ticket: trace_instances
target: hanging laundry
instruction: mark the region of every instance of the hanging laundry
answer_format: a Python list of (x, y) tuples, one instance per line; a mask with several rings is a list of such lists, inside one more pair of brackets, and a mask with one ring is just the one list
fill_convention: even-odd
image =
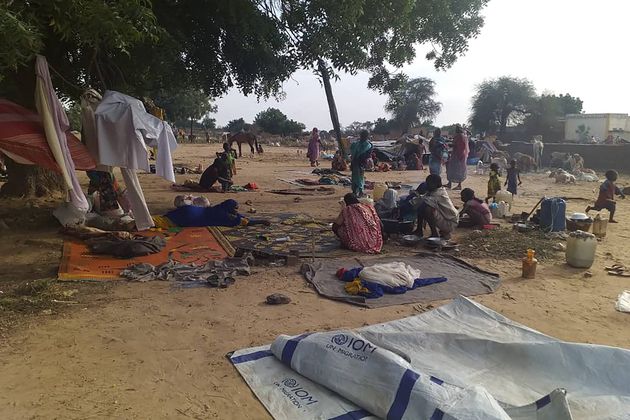
[(69, 122), (65, 112), (54, 90), (48, 69), (48, 64), (44, 56), (38, 55), (36, 59), (36, 71), (35, 104), (40, 115), (49, 146), (62, 174), (68, 190), (71, 206), (84, 215), (89, 209), (89, 205), (75, 173), (75, 166), (71, 156), (66, 137), (66, 133), (69, 129)]
[(169, 124), (148, 113), (140, 100), (134, 98), (115, 91), (106, 91), (95, 113), (100, 164), (150, 172), (148, 147), (157, 147), (156, 166), (156, 174), (171, 182), (175, 182), (175, 177), (173, 169), (172, 153), (177, 146), (175, 137)]

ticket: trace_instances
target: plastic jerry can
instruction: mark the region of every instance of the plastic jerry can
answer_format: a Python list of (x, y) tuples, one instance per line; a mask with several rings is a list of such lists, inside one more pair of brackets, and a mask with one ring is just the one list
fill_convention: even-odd
[(557, 232), (566, 230), (566, 202), (560, 198), (544, 198), (541, 204), (540, 219), (540, 227), (547, 232)]
[(606, 232), (608, 223), (608, 219), (602, 218), (598, 213), (594, 219), (592, 226), (592, 231), (594, 235), (600, 238), (602, 238), (606, 236)]

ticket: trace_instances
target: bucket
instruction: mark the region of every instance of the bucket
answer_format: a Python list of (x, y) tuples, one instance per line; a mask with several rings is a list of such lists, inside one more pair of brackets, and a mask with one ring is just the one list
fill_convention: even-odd
[(576, 231), (569, 234), (569, 238), (567, 239), (566, 256), (566, 262), (571, 266), (577, 268), (590, 268), (594, 261), (597, 242), (595, 235), (581, 231)]

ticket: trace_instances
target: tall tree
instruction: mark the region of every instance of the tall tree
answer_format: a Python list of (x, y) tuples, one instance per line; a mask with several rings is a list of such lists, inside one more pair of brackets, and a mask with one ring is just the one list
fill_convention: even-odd
[(304, 124), (287, 118), (287, 116), (278, 109), (270, 107), (266, 110), (259, 112), (254, 120), (254, 124), (267, 133), (279, 135), (289, 135), (298, 133), (304, 130), (305, 126)]
[(376, 134), (385, 135), (389, 134), (396, 124), (396, 121), (390, 120), (383, 118), (378, 118), (374, 123), (372, 132)]
[(182, 125), (182, 122), (188, 122), (190, 125), (190, 136), (193, 134), (192, 130), (194, 121), (198, 121), (209, 113), (217, 111), (217, 107), (212, 102), (209, 96), (199, 89), (194, 90), (183, 90), (169, 95), (162, 92), (156, 97), (156, 101), (165, 110), (167, 117), (170, 121), (175, 121), (178, 125)]
[(228, 122), (228, 123), (224, 128), (225, 130), (230, 132), (233, 133), (242, 131), (246, 131), (250, 128), (250, 124), (246, 123), (244, 119), (242, 118), (238, 118), (240, 119), (235, 119)]
[(389, 98), (384, 108), (391, 113), (403, 133), (407, 133), (409, 129), (421, 123), (425, 119), (432, 118), (440, 112), (441, 108), (441, 104), (433, 99), (435, 95), (434, 83), (431, 79), (421, 77), (404, 81), (394, 90), (389, 94)]
[(564, 125), (561, 120), (568, 114), (576, 114), (582, 111), (583, 102), (580, 98), (571, 96), (570, 94), (559, 95), (549, 94), (544, 94), (534, 102), (529, 114), (526, 118), (524, 122), (526, 132), (528, 136), (542, 135), (545, 142), (556, 142), (564, 140)]
[[(267, 16), (255, 0), (209, 0), (202, 2), (194, 0), (120, 0), (114, 1), (92, 0), (11, 0), (0, 2), (0, 33), (7, 35), (0, 40), (0, 95), (33, 109), (34, 74), (33, 61), (35, 54), (45, 54), (52, 68), (51, 74), (56, 87), (63, 97), (76, 100), (85, 87), (119, 90), (137, 97), (155, 97), (161, 92), (168, 96), (184, 91), (203, 90), (206, 95), (218, 96), (234, 86), (246, 93), (267, 96), (280, 93), (282, 84), (298, 67), (285, 33), (281, 31), (276, 20)], [(37, 169), (11, 164), (9, 170), (9, 184), (24, 184), (2, 190), (20, 194), (29, 194), (28, 186), (37, 185), (37, 180), (29, 179)]]
[(261, 7), (269, 17), (275, 19), (297, 53), (295, 57), (300, 67), (313, 70), (319, 77), (325, 89), (334, 130), (338, 141), (341, 137), (339, 121), (330, 82), (341, 71), (353, 74), (361, 70), (370, 71), (371, 77), (368, 86), (384, 92), (395, 88), (402, 79), (401, 75), (391, 75), (390, 68), (399, 68), (415, 58), (415, 45), (430, 43), (434, 49), (425, 57), (434, 61), (436, 68), (446, 68), (468, 49), (468, 40), (478, 34), (484, 22), (479, 13), (489, 0), (347, 0), (343, 1), (303, 0), (257, 0)]
[(366, 130), (371, 131), (374, 127), (374, 122), (369, 121), (361, 122), (356, 121), (344, 128), (345, 134), (349, 134), (354, 136), (358, 136), (362, 130)]
[(536, 93), (533, 85), (529, 80), (511, 77), (502, 77), (495, 79), (487, 80), (478, 85), (472, 101), (472, 113), (469, 121), (475, 130), (496, 134), (500, 137), (504, 135), (508, 125), (516, 125), (522, 123), (525, 117), (530, 113), (536, 97)]
[(287, 121), (287, 116), (278, 109), (270, 107), (270, 108), (260, 112), (255, 116), (254, 122), (259, 128), (268, 133), (273, 134), (282, 134), (284, 128), (283, 124)]

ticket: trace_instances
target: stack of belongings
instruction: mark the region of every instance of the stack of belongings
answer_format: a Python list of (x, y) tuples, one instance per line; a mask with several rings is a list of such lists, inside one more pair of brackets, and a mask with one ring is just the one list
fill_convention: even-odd
[(346, 283), (344, 287), (348, 294), (363, 296), (370, 299), (382, 297), (385, 293), (392, 294), (403, 294), (418, 287), (426, 286), (447, 281), (446, 277), (426, 278), (421, 278), (421, 271), (414, 268), (403, 262), (390, 262), (392, 263), (377, 264), (366, 267), (358, 267), (349, 269), (341, 268), (337, 271), (337, 277)]

